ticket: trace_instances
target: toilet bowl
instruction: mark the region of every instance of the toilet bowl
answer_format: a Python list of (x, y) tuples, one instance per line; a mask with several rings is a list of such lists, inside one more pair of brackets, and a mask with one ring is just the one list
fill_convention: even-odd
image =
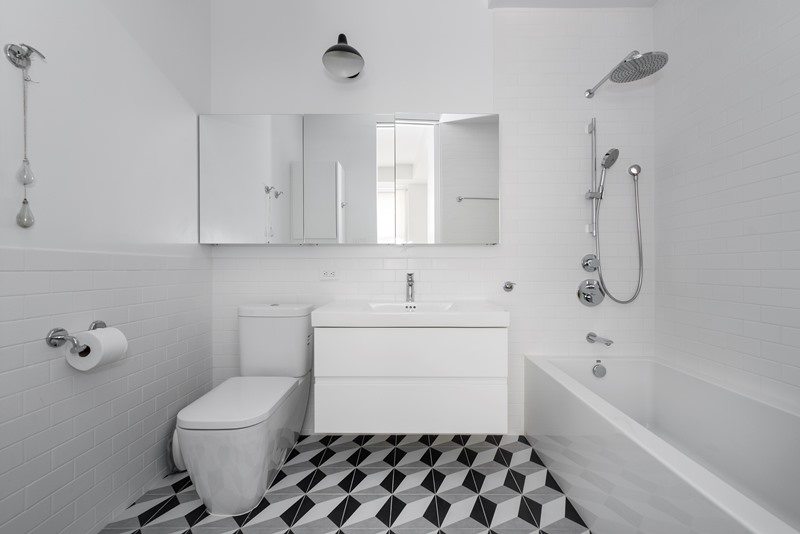
[(197, 492), (210, 513), (218, 515), (238, 515), (253, 509), (260, 501), (284, 457), (295, 442), (302, 426), (310, 390), (310, 375), (298, 379), (277, 377), (237, 377), (228, 379), (210, 392), (179, 412), (177, 427), (181, 453)]
[(180, 411), (177, 416), (178, 455), (183, 461), (200, 497), (211, 515), (237, 515), (245, 513), (257, 506), (287, 453), (294, 444), (302, 427), (310, 393), (311, 375), (312, 340), (310, 318), (312, 306), (293, 304), (239, 306), (240, 376), (228, 379)]

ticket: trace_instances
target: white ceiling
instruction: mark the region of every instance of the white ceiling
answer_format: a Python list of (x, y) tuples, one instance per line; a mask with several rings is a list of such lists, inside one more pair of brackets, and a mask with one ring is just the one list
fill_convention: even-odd
[(604, 8), (627, 7), (651, 7), (655, 4), (657, 0), (489, 0), (489, 9), (510, 8)]

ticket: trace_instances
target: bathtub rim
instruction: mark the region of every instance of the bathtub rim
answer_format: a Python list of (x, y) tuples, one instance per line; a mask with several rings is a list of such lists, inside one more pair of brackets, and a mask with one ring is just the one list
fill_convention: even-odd
[[(557, 366), (553, 360), (586, 360), (588, 364), (597, 360), (592, 357), (572, 357), (555, 358), (526, 354), (525, 359), (538, 367), (562, 386), (575, 395), (578, 400), (643, 449), (666, 468), (693, 487), (701, 494), (743, 526), (755, 533), (786, 534), (799, 534), (797, 530), (723, 480), (715, 474), (645, 427)], [(629, 361), (644, 362), (665, 367), (716, 387), (727, 388), (651, 358), (614, 358), (606, 361)], [(536, 436), (526, 427), (527, 434)], [(776, 409), (781, 409), (766, 403), (762, 403)], [(755, 402), (762, 402), (757, 399), (751, 399)]]

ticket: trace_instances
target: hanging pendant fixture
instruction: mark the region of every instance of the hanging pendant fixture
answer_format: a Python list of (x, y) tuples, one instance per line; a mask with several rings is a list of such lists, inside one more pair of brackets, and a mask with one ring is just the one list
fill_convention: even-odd
[(24, 187), (25, 191), (22, 206), (16, 218), (18, 226), (25, 228), (31, 227), (35, 222), (27, 197), (27, 188), (35, 184), (35, 177), (28, 156), (28, 86), (32, 81), (28, 72), (32, 62), (32, 56), (37, 56), (45, 61), (45, 56), (32, 46), (21, 43), (17, 44), (7, 44), (4, 48), (5, 54), (10, 63), (22, 71), (23, 97), (23, 159), (20, 167), (16, 174), (17, 181)]
[(24, 156), (22, 164), (17, 172), (17, 179), (22, 185), (27, 186), (33, 185), (35, 181), (35, 177), (33, 172), (30, 166), (30, 163), (27, 157)]
[(31, 209), (26, 195), (22, 202), (22, 205), (16, 217), (17, 225), (23, 228), (29, 228), (34, 225), (35, 219), (33, 213)]

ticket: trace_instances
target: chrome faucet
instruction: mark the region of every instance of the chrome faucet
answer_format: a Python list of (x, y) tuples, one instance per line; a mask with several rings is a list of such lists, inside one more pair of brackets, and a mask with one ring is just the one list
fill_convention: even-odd
[(414, 302), (414, 273), (407, 273), (406, 278), (406, 302)]
[(605, 345), (605, 346), (609, 346), (613, 344), (613, 341), (609, 339), (598, 336), (595, 332), (589, 332), (586, 336), (586, 341), (590, 343), (601, 343)]

